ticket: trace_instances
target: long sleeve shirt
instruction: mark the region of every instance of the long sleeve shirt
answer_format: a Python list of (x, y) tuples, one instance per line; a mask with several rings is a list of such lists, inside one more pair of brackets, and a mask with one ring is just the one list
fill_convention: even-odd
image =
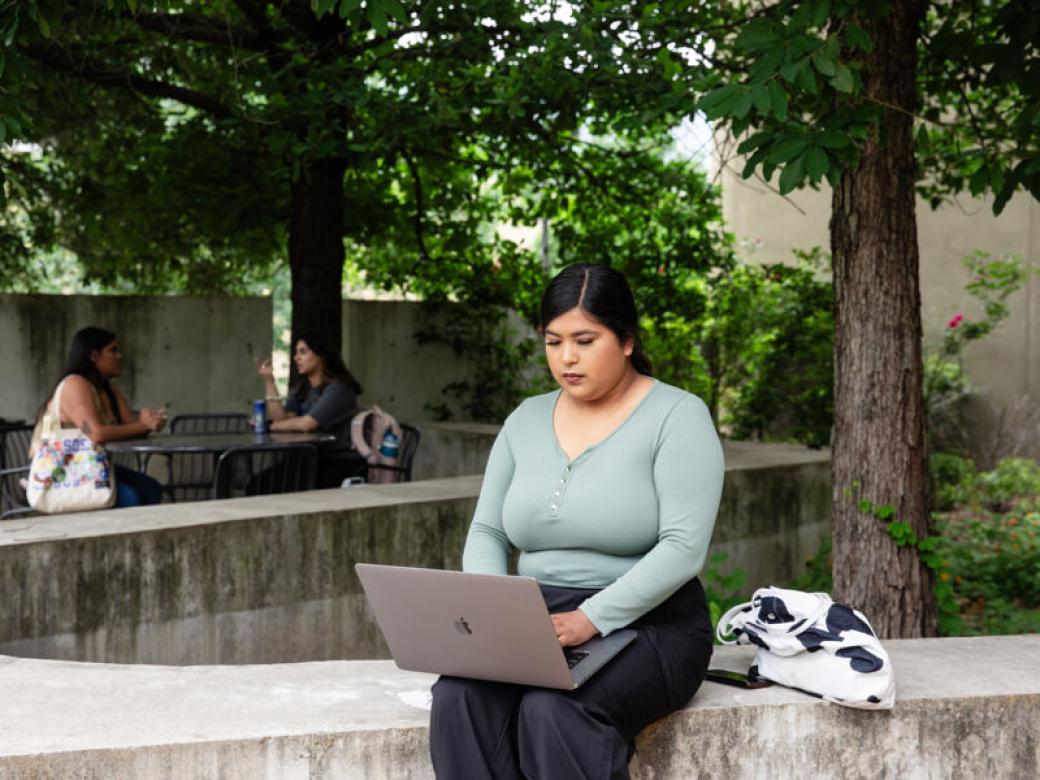
[(463, 556), (464, 571), (506, 575), (511, 546), (519, 549), (518, 572), (549, 585), (600, 590), (579, 607), (603, 636), (625, 626), (659, 604), (700, 571), (704, 563), (722, 491), (724, 467), (722, 449), (707, 408), (697, 396), (655, 380), (654, 387), (614, 431), (570, 461), (559, 445), (553, 425), (553, 414), (560, 390), (527, 399), (508, 417), (493, 446)]

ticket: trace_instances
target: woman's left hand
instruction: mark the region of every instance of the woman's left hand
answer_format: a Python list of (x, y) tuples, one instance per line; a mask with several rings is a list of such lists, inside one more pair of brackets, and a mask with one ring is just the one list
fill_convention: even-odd
[(563, 647), (582, 644), (598, 634), (598, 630), (580, 609), (574, 611), (552, 614), (551, 617), (558, 640)]

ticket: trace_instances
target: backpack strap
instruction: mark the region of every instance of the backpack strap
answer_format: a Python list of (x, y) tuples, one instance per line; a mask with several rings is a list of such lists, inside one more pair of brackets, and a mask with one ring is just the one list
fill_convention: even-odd
[(369, 416), (373, 413), (373, 409), (364, 409), (356, 414), (351, 421), (350, 432), (351, 442), (354, 449), (360, 456), (371, 462), (374, 455), (373, 451), (365, 437), (365, 424)]

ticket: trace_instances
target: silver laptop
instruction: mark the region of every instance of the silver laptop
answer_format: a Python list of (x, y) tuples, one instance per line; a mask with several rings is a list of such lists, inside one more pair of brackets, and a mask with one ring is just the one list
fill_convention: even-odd
[(637, 637), (632, 629), (617, 630), (606, 638), (596, 637), (582, 645), (564, 649), (560, 645), (536, 580), (527, 577), (489, 575), (359, 563), (355, 568), (395, 662), (401, 669), (567, 690), (580, 686)]

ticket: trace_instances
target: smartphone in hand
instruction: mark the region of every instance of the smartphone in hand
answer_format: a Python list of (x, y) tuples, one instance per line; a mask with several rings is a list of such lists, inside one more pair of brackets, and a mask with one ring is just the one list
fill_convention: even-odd
[(705, 680), (747, 689), (757, 689), (771, 686), (772, 682), (758, 678), (751, 678), (747, 674), (721, 669), (708, 669), (705, 675)]

